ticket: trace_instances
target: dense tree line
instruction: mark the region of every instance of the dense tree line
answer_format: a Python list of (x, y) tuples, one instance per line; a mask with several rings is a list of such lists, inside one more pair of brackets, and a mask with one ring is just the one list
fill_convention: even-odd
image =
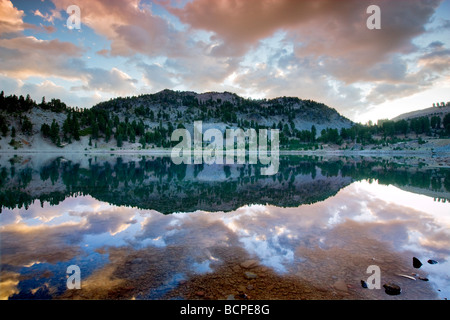
[(0, 110), (5, 111), (12, 114), (18, 114), (30, 111), (32, 108), (37, 106), (36, 102), (30, 98), (30, 94), (25, 97), (22, 95), (18, 96), (14, 95), (5, 96), (4, 91), (1, 91), (0, 96)]
[[(12, 95), (6, 97), (2, 91), (0, 95), (0, 110), (16, 115), (20, 126), (14, 129), (5, 116), (0, 113), (0, 132), (3, 137), (16, 135), (16, 129), (27, 135), (33, 134), (33, 124), (25, 113), (36, 107), (65, 115), (66, 119), (62, 122), (43, 123), (40, 129), (42, 135), (57, 145), (78, 141), (84, 136), (89, 136), (89, 146), (95, 145), (101, 139), (106, 142), (115, 139), (117, 147), (123, 147), (124, 142), (139, 143), (143, 149), (151, 145), (158, 147), (169, 147), (174, 144), (169, 140), (174, 129), (179, 128), (187, 114), (196, 120), (220, 121), (230, 125), (245, 129), (279, 129), (281, 148), (300, 148), (304, 146), (318, 148), (319, 144), (333, 144), (354, 143), (363, 145), (370, 144), (381, 144), (391, 142), (401, 136), (405, 136), (412, 133), (418, 135), (450, 136), (450, 114), (443, 117), (435, 116), (396, 121), (388, 120), (379, 121), (376, 125), (371, 124), (367, 125), (357, 124), (339, 129), (335, 128), (327, 128), (318, 133), (316, 127), (312, 126), (310, 130), (298, 130), (294, 120), (308, 116), (319, 123), (337, 111), (323, 104), (310, 100), (303, 100), (296, 98), (284, 97), (273, 99), (245, 99), (230, 93), (226, 101), (210, 99), (200, 100), (192, 93), (165, 90), (157, 94), (115, 99), (101, 103), (89, 109), (71, 108), (58, 99), (52, 99), (48, 103), (44, 97), (39, 105), (27, 95), (27, 97)], [(275, 116), (279, 119), (270, 126), (263, 125), (251, 118), (268, 119)], [(177, 109), (180, 105), (184, 107), (183, 112)], [(250, 117), (238, 116), (245, 114)], [(147, 120), (151, 122), (151, 127)]]
[[(354, 142), (364, 144), (382, 143), (394, 139), (398, 136), (405, 136), (411, 133), (418, 135), (424, 134), (429, 136), (436, 135), (442, 137), (450, 135), (450, 114), (446, 114), (442, 121), (439, 116), (433, 116), (430, 118), (425, 116), (406, 120), (404, 119), (396, 121), (381, 121), (376, 125), (365, 125), (357, 124), (349, 128), (342, 128), (338, 134), (337, 129), (328, 129), (322, 130), (321, 135), (318, 140), (325, 143), (330, 143), (341, 144), (344, 142)], [(381, 137), (381, 139), (375, 139), (375, 135)]]
[(33, 108), (38, 107), (45, 110), (49, 110), (55, 112), (62, 112), (68, 108), (66, 104), (59, 99), (52, 99), (47, 103), (45, 97), (43, 97), (41, 103), (37, 104), (35, 100), (31, 99), (29, 94), (25, 97), (22, 95), (18, 96), (14, 94), (13, 95), (5, 96), (4, 91), (1, 91), (0, 96), (0, 111), (5, 111), (10, 114), (20, 114), (31, 111)]
[[(40, 104), (36, 103), (28, 94), (25, 98), (22, 94), (21, 96), (13, 95), (5, 96), (3, 91), (0, 92), (0, 111), (6, 114), (0, 114), (0, 130), (3, 137), (6, 137), (10, 132), (11, 138), (15, 138), (16, 134), (16, 128), (8, 122), (6, 115), (13, 115), (18, 120), (20, 127), (20, 131), (24, 134), (29, 136), (33, 134), (33, 124), (29, 117), (26, 113), (30, 112), (34, 108), (40, 108), (44, 110), (49, 110), (58, 113), (63, 112), (69, 109), (65, 103), (58, 99), (52, 99), (47, 103), (44, 96)], [(50, 136), (50, 131), (45, 127), (41, 127), (41, 131), (45, 136)], [(54, 141), (56, 144), (56, 137)]]

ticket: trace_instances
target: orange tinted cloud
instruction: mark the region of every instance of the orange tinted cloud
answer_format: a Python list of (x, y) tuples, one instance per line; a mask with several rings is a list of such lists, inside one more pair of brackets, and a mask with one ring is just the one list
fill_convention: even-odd
[[(151, 7), (144, 4), (139, 0), (124, 1), (120, 0), (103, 1), (99, 0), (81, 0), (76, 3), (80, 7), (82, 23), (93, 29), (96, 33), (105, 37), (111, 41), (111, 50), (110, 54), (114, 56), (131, 56), (137, 53), (141, 53), (151, 56), (157, 56), (163, 54), (167, 56), (178, 56), (186, 51), (184, 45), (185, 41), (182, 33), (176, 31), (170, 23), (160, 16), (153, 15)], [(73, 0), (52, 0), (58, 10), (65, 10), (68, 6), (73, 4)]]
[(76, 57), (81, 57), (82, 49), (70, 43), (57, 40), (46, 41), (38, 39), (34, 37), (18, 37), (10, 39), (0, 39), (0, 52), (4, 60), (9, 62), (2, 66), (2, 72), (9, 76), (21, 78), (26, 78), (33, 75), (50, 76), (54, 75), (66, 78), (72, 78), (76, 77), (78, 72), (67, 63), (68, 59)]
[[(350, 61), (357, 69), (364, 65), (373, 64), (392, 52), (407, 52), (412, 49), (411, 39), (424, 32), (424, 27), (439, 4), (439, 0), (425, 1), (419, 0), (405, 1), (367, 0), (348, 0), (344, 1), (326, 0), (308, 0), (302, 1), (280, 0), (221, 0), (217, 1), (197, 0), (187, 4), (182, 8), (176, 8), (166, 4), (168, 10), (193, 28), (215, 32), (217, 42), (223, 42), (215, 48), (216, 55), (241, 55), (259, 41), (272, 35), (277, 31), (285, 30), (295, 42), (297, 56), (313, 55), (317, 57), (324, 56), (332, 58), (349, 59), (345, 63), (346, 67)], [(381, 8), (382, 30), (369, 30), (366, 26), (366, 20), (370, 15), (366, 13), (367, 6), (375, 4)]]
[(24, 14), (23, 10), (19, 10), (13, 6), (12, 2), (8, 0), (0, 0), (0, 35), (11, 33), (17, 33), (29, 28), (34, 28), (34, 26), (23, 22), (22, 18)]

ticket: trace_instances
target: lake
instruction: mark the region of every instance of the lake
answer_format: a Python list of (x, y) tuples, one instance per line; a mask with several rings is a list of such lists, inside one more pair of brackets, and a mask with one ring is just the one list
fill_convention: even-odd
[[(0, 154), (1, 299), (294, 299), (393, 299), (447, 299), (450, 293), (450, 168), (429, 168), (423, 163), (404, 158), (281, 156), (277, 175), (261, 175), (261, 166), (249, 164), (221, 165), (175, 165), (169, 157), (151, 155), (81, 154)], [(67, 288), (72, 275), (67, 267), (79, 266), (81, 290)], [(388, 295), (382, 286), (391, 282), (401, 287), (401, 295)], [(372, 275), (377, 275), (381, 288), (363, 288), (361, 281), (376, 284)], [(418, 268), (413, 266), (413, 256), (423, 264)], [(379, 270), (378, 275), (368, 271), (372, 265)]]

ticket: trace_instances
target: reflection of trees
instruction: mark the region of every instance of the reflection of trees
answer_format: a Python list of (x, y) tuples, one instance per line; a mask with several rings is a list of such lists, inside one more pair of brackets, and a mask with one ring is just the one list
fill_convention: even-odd
[[(91, 159), (85, 168), (79, 163), (59, 158), (40, 168), (27, 167), (16, 170), (14, 162), (9, 171), (4, 167), (0, 168), (0, 201), (3, 208), (27, 207), (38, 199), (41, 203), (48, 202), (52, 205), (57, 204), (68, 196), (79, 195), (91, 195), (97, 199), (118, 205), (124, 205), (157, 210), (164, 213), (171, 213), (177, 211), (212, 210), (232, 210), (245, 204), (266, 203), (281, 206), (297, 206), (301, 204), (321, 201), (335, 194), (343, 187), (355, 180), (376, 179), (382, 184), (413, 187), (443, 193), (450, 192), (450, 169), (432, 169), (428, 170), (408, 167), (386, 161), (337, 159), (325, 161), (312, 157), (285, 156), (281, 160), (278, 174), (271, 176), (260, 175), (261, 166), (248, 164), (218, 167), (218, 170), (224, 170), (223, 181), (202, 181), (197, 177), (207, 165), (196, 165), (192, 168), (186, 165), (174, 165), (169, 157), (143, 158), (138, 161), (126, 161), (122, 158), (101, 162)], [(60, 186), (59, 191), (39, 187), (39, 192), (34, 189), (32, 182), (36, 183), (48, 181), (54, 186)]]
[(340, 170), (343, 176), (350, 176), (357, 180), (367, 179), (369, 178), (376, 179), (381, 184), (387, 185), (408, 186), (428, 190), (444, 192), (450, 192), (449, 184), (450, 180), (450, 170), (438, 168), (436, 169), (422, 169), (409, 167), (385, 161), (364, 161), (348, 164), (344, 164)]

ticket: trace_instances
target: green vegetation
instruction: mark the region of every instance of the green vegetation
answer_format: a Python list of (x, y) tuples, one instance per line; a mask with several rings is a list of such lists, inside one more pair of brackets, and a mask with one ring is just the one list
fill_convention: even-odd
[[(117, 205), (124, 205), (157, 210), (164, 213), (213, 209), (218, 210), (232, 210), (249, 203), (260, 203), (263, 198), (265, 203), (286, 207), (291, 207), (324, 200), (333, 195), (353, 181), (373, 179), (382, 184), (404, 187), (414, 187), (443, 194), (450, 193), (450, 169), (430, 169), (415, 167), (409, 167), (384, 160), (358, 160), (344, 159), (323, 161), (318, 157), (285, 156), (280, 159), (280, 169), (277, 174), (269, 177), (260, 174), (261, 165), (246, 165), (224, 166), (223, 171), (226, 179), (218, 181), (206, 181), (197, 178), (206, 165), (194, 165), (193, 175), (188, 177), (186, 165), (174, 165), (170, 157), (142, 158), (138, 161), (125, 161), (120, 157), (110, 161), (100, 162), (90, 159), (88, 167), (81, 167), (80, 163), (64, 160), (59, 158), (41, 167), (22, 166), (16, 170), (17, 165), (24, 161), (21, 157), (10, 158), (11, 167), (0, 166), (0, 202), (4, 208), (29, 207), (35, 200), (57, 204), (69, 196), (90, 195), (102, 201)], [(47, 181), (53, 184), (59, 183), (65, 186), (64, 191), (47, 191), (41, 188), (39, 193), (27, 191), (31, 181)]]
[[(450, 113), (442, 118), (438, 116), (420, 117), (409, 120), (381, 120), (376, 124), (356, 124), (341, 116), (335, 110), (315, 101), (284, 97), (269, 100), (265, 99), (256, 100), (243, 98), (231, 93), (222, 93), (219, 98), (213, 98), (213, 92), (209, 98), (190, 92), (182, 92), (165, 90), (156, 94), (119, 98), (100, 103), (89, 109), (71, 108), (56, 98), (47, 103), (44, 96), (39, 104), (32, 100), (28, 94), (26, 97), (13, 95), (7, 96), (2, 92), (0, 96), (0, 132), (3, 137), (15, 138), (19, 130), (26, 135), (33, 135), (33, 125), (27, 113), (36, 107), (53, 113), (53, 122), (41, 124), (40, 131), (42, 136), (58, 146), (78, 141), (83, 137), (88, 137), (90, 147), (101, 141), (108, 142), (113, 139), (118, 148), (123, 147), (125, 142), (139, 144), (139, 148), (169, 148), (177, 144), (170, 139), (173, 131), (178, 128), (184, 128), (184, 124), (200, 120), (212, 123), (223, 123), (228, 127), (238, 127), (244, 129), (280, 129), (280, 149), (285, 150), (314, 150), (323, 149), (323, 144), (336, 145), (343, 149), (361, 149), (368, 145), (372, 145), (371, 149), (377, 149), (394, 143), (416, 139), (421, 143), (425, 141), (424, 136), (445, 138), (450, 136)], [(308, 130), (296, 128), (299, 118), (315, 124)], [(20, 126), (17, 131), (11, 122), (11, 117), (15, 117)], [(325, 127), (331, 123), (337, 127)], [(66, 116), (64, 122), (60, 115)], [(316, 130), (319, 125), (321, 130)]]
[(450, 135), (450, 114), (446, 114), (443, 120), (443, 127), (447, 135)]
[[(408, 120), (400, 120), (396, 121), (382, 120), (376, 125), (365, 125), (357, 124), (348, 129), (342, 128), (338, 136), (336, 129), (329, 129), (323, 130), (318, 140), (324, 143), (332, 143), (340, 145), (345, 142), (352, 142), (364, 145), (370, 144), (381, 145), (403, 141), (401, 137), (405, 138), (409, 134), (414, 134), (419, 138), (419, 142), (425, 141), (418, 135), (445, 137), (450, 135), (450, 113), (444, 117), (443, 126), (441, 126), (441, 118), (437, 116), (433, 116), (431, 121), (428, 117), (421, 117)], [(449, 124), (447, 130), (445, 126), (445, 117)]]

